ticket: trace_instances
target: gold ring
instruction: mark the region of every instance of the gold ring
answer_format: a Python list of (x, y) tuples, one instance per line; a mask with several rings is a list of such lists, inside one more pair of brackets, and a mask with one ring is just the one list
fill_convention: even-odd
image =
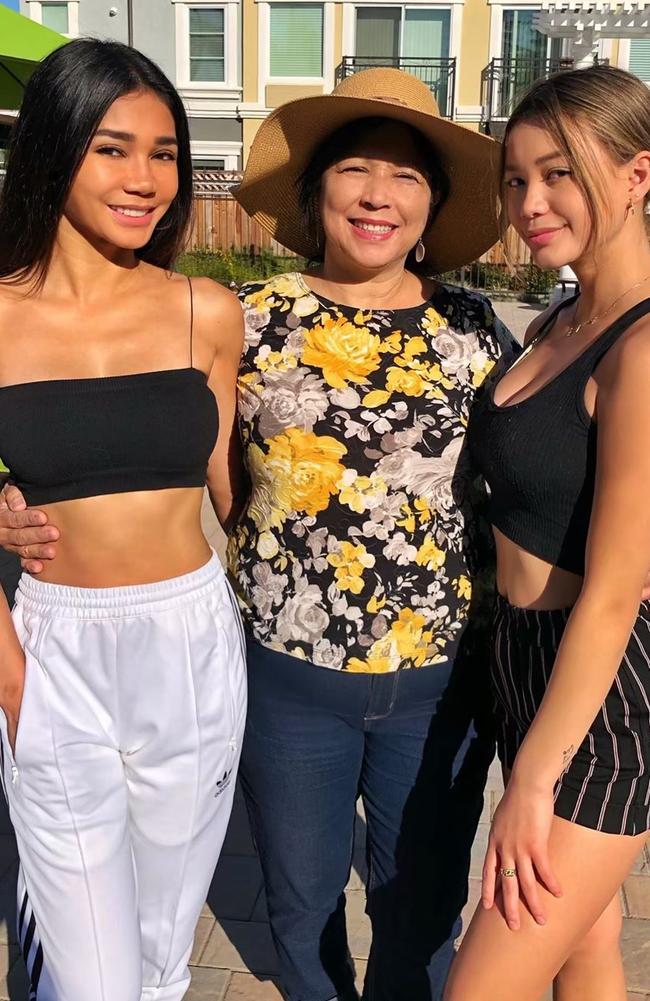
[(507, 867), (503, 867), (499, 869), (500, 876), (508, 878), (516, 877), (517, 873), (515, 868)]

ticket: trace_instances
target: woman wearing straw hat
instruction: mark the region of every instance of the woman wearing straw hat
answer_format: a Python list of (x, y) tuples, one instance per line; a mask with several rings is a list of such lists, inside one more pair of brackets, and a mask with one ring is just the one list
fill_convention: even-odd
[[(364, 800), (368, 851), (367, 897), (373, 935), (363, 995), (367, 1001), (436, 1001), (441, 997), (466, 896), (470, 853), (493, 746), (485, 684), (487, 655), (483, 613), (492, 557), (472, 468), (465, 462), (464, 433), (470, 406), (490, 370), (511, 342), (483, 297), (420, 276), (444, 272), (476, 258), (497, 239), (496, 205), (497, 149), (493, 141), (442, 119), (428, 87), (400, 70), (374, 68), (345, 80), (331, 95), (294, 101), (273, 112), (258, 131), (238, 197), (244, 208), (285, 246), (318, 262), (317, 267), (242, 288), (247, 333), (240, 377), (240, 428), (252, 485), (251, 505), (230, 539), (230, 560), (249, 637), (249, 715), (241, 775), (265, 877), (270, 923), (279, 958), (281, 983), (289, 1001), (357, 999), (346, 931), (344, 890), (350, 873), (356, 799)], [(54, 555), (52, 545), (31, 550), (35, 557)], [(19, 541), (39, 543), (39, 529)]]
[(240, 375), (240, 425), (252, 486), (251, 504), (230, 540), (230, 559), (249, 635), (250, 708), (241, 776), (265, 878), (270, 919), (286, 996), (293, 1001), (357, 998), (346, 935), (344, 890), (350, 871), (356, 798), (363, 798), (368, 845), (368, 910), (374, 933), (363, 995), (369, 1001), (428, 1001), (441, 995), (466, 894), (469, 859), (493, 744), (488, 728), (472, 729), (487, 664), (482, 649), (480, 568), (490, 564), (472, 501), (472, 472), (462, 457), (466, 414), (485, 376), (510, 342), (484, 298), (419, 276), (447, 271), (474, 259), (495, 242), (496, 145), (440, 117), (430, 90), (416, 78), (394, 69), (372, 69), (345, 80), (331, 95), (294, 101), (275, 111), (257, 133), (237, 199), (283, 245), (317, 262), (316, 268), (245, 286), (240, 293), (248, 330)]

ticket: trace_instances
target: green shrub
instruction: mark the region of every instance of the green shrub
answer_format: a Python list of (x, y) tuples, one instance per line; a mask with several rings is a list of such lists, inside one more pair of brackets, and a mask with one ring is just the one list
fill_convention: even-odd
[(192, 251), (184, 254), (177, 261), (177, 270), (190, 277), (206, 276), (225, 284), (233, 283), (238, 286), (248, 281), (263, 279), (282, 272), (300, 270), (305, 266), (302, 258), (277, 256), (266, 250), (254, 255), (243, 252), (205, 249)]

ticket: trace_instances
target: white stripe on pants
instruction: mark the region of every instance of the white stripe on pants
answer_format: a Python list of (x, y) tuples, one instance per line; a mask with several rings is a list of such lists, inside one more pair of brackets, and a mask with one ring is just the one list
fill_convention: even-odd
[(180, 1001), (189, 986), (188, 962), (195, 928), (221, 848), (231, 809), (246, 710), (245, 658), (241, 625), (221, 563), (214, 556), (206, 566), (191, 574), (150, 585), (96, 590), (65, 587), (23, 577), (12, 617), (26, 653), (26, 680), (14, 756), (10, 754), (2, 718), (2, 773), (18, 841), (21, 869), (18, 908), (21, 940), (38, 1001)]

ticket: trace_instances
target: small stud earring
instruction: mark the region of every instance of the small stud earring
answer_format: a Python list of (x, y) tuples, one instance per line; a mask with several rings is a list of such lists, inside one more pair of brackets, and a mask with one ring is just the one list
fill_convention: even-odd
[(624, 219), (626, 220), (630, 214), (635, 215), (635, 209), (632, 197), (630, 197), (627, 207), (626, 207)]
[(422, 263), (425, 257), (426, 251), (425, 247), (421, 239), (419, 239), (416, 245), (415, 252), (415, 260), (418, 264)]

